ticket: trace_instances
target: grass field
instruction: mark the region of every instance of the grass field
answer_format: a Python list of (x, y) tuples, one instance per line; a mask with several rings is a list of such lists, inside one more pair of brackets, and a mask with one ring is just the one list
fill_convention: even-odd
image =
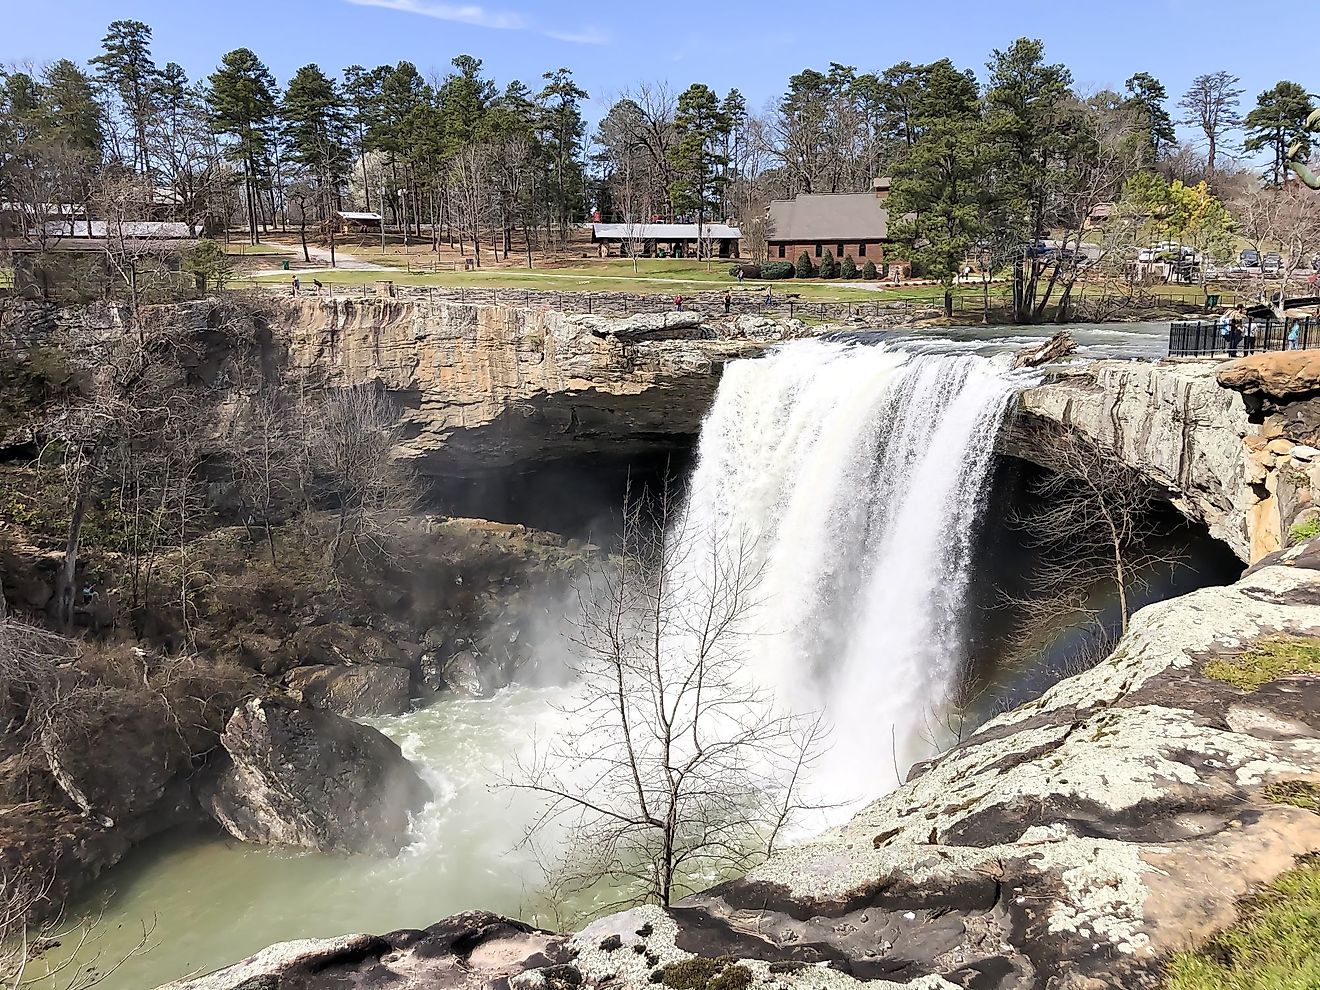
[[(375, 270), (337, 270), (316, 272), (315, 277), (327, 285), (357, 286), (388, 278), (400, 285), (639, 293), (674, 295), (728, 289), (738, 293), (764, 294), (770, 286), (777, 297), (792, 292), (809, 301), (854, 301), (873, 302), (879, 299), (933, 298), (939, 293), (935, 287), (915, 287), (899, 293), (877, 285), (869, 289), (856, 282), (818, 281), (745, 282), (740, 285), (728, 272), (730, 262), (715, 263), (708, 272), (704, 263), (665, 260), (642, 263), (634, 274), (631, 261), (617, 261), (541, 269), (491, 268), (471, 271), (409, 272), (397, 269)], [(280, 273), (254, 277), (257, 282), (287, 280), (289, 276)], [(358, 256), (361, 261), (373, 260), (368, 256)]]

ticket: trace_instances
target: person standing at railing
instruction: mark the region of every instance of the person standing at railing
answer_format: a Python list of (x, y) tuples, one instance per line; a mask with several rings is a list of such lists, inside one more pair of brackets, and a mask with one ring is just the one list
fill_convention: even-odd
[(1288, 331), (1286, 341), (1286, 349), (1291, 350), (1295, 350), (1300, 349), (1301, 326), (1299, 321), (1294, 319), (1291, 324)]

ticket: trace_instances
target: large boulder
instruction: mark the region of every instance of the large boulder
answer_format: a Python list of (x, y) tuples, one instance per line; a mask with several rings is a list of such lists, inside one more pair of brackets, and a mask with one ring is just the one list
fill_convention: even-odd
[(339, 623), (327, 623), (301, 629), (294, 635), (292, 646), (298, 666), (342, 665), (375, 663), (396, 666), (409, 666), (408, 654), (385, 636), (371, 629)]
[(409, 817), (432, 797), (429, 789), (395, 743), (376, 730), (337, 715), (304, 707), (284, 698), (252, 699), (234, 711), (220, 739), (228, 759), (203, 792), (204, 805), (224, 829), (240, 840), (342, 852), (396, 853), (409, 841)]
[(1248, 394), (1260, 394), (1275, 400), (1286, 400), (1305, 397), (1320, 392), (1320, 350), (1299, 350), (1258, 354), (1231, 361), (1221, 366), (1217, 373), (1217, 381), (1224, 387)]
[(313, 708), (350, 718), (359, 718), (401, 714), (409, 710), (411, 673), (404, 668), (379, 664), (320, 666), (296, 667), (286, 678), (286, 685), (292, 693)]

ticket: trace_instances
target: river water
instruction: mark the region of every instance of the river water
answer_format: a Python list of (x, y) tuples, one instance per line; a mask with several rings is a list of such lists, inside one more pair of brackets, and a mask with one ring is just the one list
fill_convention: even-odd
[[(1052, 328), (1035, 328), (1006, 339), (1001, 328), (848, 334), (845, 340), (795, 342), (765, 357), (729, 365), (699, 443), (686, 515), (706, 525), (737, 519), (754, 527), (766, 581), (753, 676), (788, 708), (825, 711), (835, 730), (814, 784), (818, 794), (846, 809), (892, 788), (911, 762), (926, 757), (938, 743), (929, 730), (964, 654), (963, 622), (974, 539), (1002, 412), (1026, 377), (1008, 372), (1006, 352), (1048, 337)], [(538, 859), (521, 840), (536, 804), (499, 786), (500, 772), (535, 739), (557, 731), (565, 689), (513, 687), (486, 701), (444, 698), (424, 710), (376, 722), (422, 770), (437, 796), (413, 824), (417, 841), (396, 859), (328, 856), (244, 845), (211, 834), (181, 833), (146, 845), (112, 873), (87, 902), (104, 907), (91, 965), (105, 969), (137, 943), (148, 926), (150, 949), (129, 960), (102, 984), (108, 990), (139, 990), (235, 961), (271, 943), (287, 939), (423, 926), (462, 909), (483, 908), (555, 928), (601, 907), (588, 897), (555, 908), (542, 897), (543, 875)], [(1087, 357), (1157, 357), (1168, 333), (1163, 323), (1070, 327)]]

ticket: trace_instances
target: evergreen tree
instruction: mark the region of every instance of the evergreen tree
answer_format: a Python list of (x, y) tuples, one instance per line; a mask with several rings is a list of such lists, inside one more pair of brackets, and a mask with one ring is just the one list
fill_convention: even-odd
[(915, 98), (909, 124), (915, 140), (906, 158), (894, 170), (890, 206), (891, 216), (902, 217), (893, 224), (892, 236), (908, 245), (909, 259), (943, 286), (945, 316), (952, 316), (952, 289), (969, 253), (983, 234), (987, 194), (985, 176), (992, 174), (977, 84), (970, 74), (959, 72), (947, 60), (919, 69), (923, 83), (921, 96)]
[[(1022, 38), (1004, 51), (995, 50), (989, 69), (985, 119), (987, 137), (995, 156), (996, 193), (1013, 236), (1031, 246), (1042, 242), (1051, 229), (1051, 210), (1061, 189), (1059, 164), (1068, 160), (1075, 134), (1070, 117), (1076, 108), (1070, 91), (1071, 75), (1064, 65), (1046, 63), (1041, 41)], [(1013, 310), (1016, 322), (1028, 322), (1036, 317), (1038, 283), (1047, 265), (1036, 251), (1020, 255), (1015, 264)]]
[(215, 72), (210, 75), (207, 97), (212, 123), (218, 132), (229, 137), (232, 142), (226, 150), (228, 158), (242, 164), (250, 243), (258, 243), (257, 232), (260, 182), (269, 175), (271, 143), (276, 120), (277, 94), (275, 80), (268, 69), (250, 49), (240, 48), (226, 54)]
[(827, 249), (824, 255), (819, 270), (819, 277), (823, 279), (834, 279), (838, 277), (838, 268), (833, 253)]
[(873, 260), (868, 259), (863, 266), (861, 276), (864, 280), (873, 281), (877, 279), (879, 274), (876, 266)]
[(713, 209), (718, 208), (727, 159), (722, 153), (723, 141), (729, 130), (729, 123), (722, 111), (716, 94), (706, 85), (697, 83), (679, 95), (674, 123), (677, 139), (671, 151), (674, 179), (670, 193), (676, 210), (682, 213), (695, 215), (700, 237)]
[(1279, 186), (1286, 177), (1289, 147), (1295, 142), (1300, 145), (1302, 160), (1309, 155), (1312, 144), (1306, 121), (1315, 106), (1306, 90), (1295, 82), (1281, 81), (1272, 88), (1260, 94), (1256, 106), (1243, 120), (1247, 137), (1244, 147), (1247, 152), (1268, 151), (1272, 157), (1267, 172), (1271, 185)]
[(151, 28), (144, 23), (134, 20), (116, 20), (110, 24), (102, 43), (103, 53), (90, 60), (97, 69), (98, 81), (119, 99), (130, 126), (132, 147), (132, 167), (141, 173), (150, 172), (150, 163), (147, 132), (154, 111), (153, 96), (158, 72), (151, 54)]
[(840, 278), (847, 280), (852, 280), (859, 277), (859, 272), (856, 264), (851, 254), (846, 254), (840, 270)]
[[(368, 169), (367, 154), (374, 149), (369, 136), (374, 121), (378, 118), (381, 82), (386, 69), (379, 68), (369, 71), (359, 65), (352, 65), (343, 70), (344, 84), (343, 90), (349, 109), (349, 122), (353, 135), (353, 152), (359, 159), (366, 210), (372, 210), (371, 185)], [(383, 204), (378, 204), (380, 208), (383, 214)]]
[(283, 134), (289, 159), (298, 171), (314, 184), (322, 217), (327, 215), (331, 200), (337, 200), (350, 166), (349, 135), (349, 109), (336, 84), (314, 63), (298, 69), (286, 90), (281, 107)]
[(553, 190), (561, 237), (567, 238), (571, 217), (582, 208), (585, 191), (585, 180), (581, 158), (586, 129), (580, 104), (590, 96), (575, 83), (571, 69), (561, 68), (544, 74), (545, 85), (536, 97), (541, 110), (539, 121), (545, 161), (552, 172), (546, 186), (547, 191)]
[(1173, 120), (1165, 107), (1168, 92), (1160, 81), (1148, 73), (1142, 72), (1133, 75), (1124, 83), (1130, 102), (1139, 113), (1144, 147), (1140, 163), (1145, 167), (1153, 167), (1165, 150), (1174, 145), (1176, 138)]
[(97, 100), (92, 79), (69, 59), (59, 59), (45, 71), (42, 99), (45, 109), (45, 128), (48, 138), (61, 143), (83, 156), (90, 166), (99, 163), (103, 145), (103, 111)]
[(804, 250), (799, 257), (796, 264), (795, 276), (800, 279), (806, 279), (814, 277), (816, 273), (812, 260), (808, 253)]

